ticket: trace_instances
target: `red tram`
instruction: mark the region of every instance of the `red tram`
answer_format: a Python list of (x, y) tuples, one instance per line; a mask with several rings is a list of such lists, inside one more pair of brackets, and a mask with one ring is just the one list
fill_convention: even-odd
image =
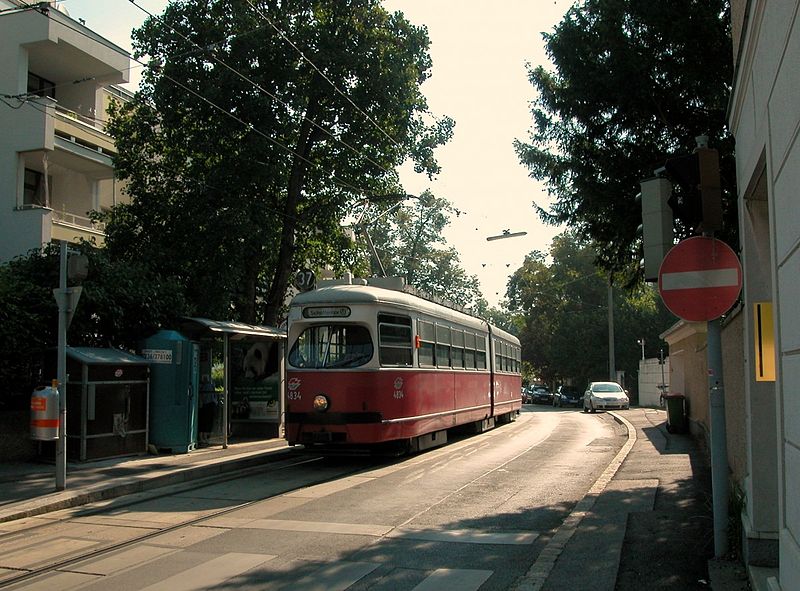
[(521, 407), (520, 345), (518, 338), (475, 317), (407, 292), (399, 278), (363, 280), (351, 279), (328, 281), (318, 289), (298, 295), (291, 302), (288, 325), (289, 351), (287, 360), (286, 437), (289, 443), (338, 449), (383, 448), (399, 452), (416, 451), (446, 443), (448, 429), (463, 426), (481, 431), (514, 419)]

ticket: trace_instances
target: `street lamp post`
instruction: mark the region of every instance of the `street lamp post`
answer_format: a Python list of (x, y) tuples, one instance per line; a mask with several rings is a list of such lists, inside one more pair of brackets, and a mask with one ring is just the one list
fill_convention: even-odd
[(637, 345), (638, 343), (641, 347), (641, 358), (643, 362), (645, 359), (645, 338), (641, 338), (637, 340)]

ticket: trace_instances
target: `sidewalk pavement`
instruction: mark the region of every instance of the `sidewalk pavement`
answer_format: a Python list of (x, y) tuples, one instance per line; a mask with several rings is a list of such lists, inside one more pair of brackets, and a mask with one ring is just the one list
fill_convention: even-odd
[(243, 470), (269, 462), (278, 460), (290, 453), (291, 449), (283, 439), (231, 442), (225, 450), (219, 445), (201, 448), (185, 454), (136, 456), (81, 463), (69, 462), (67, 466), (66, 490), (56, 492), (54, 463), (0, 463), (0, 523), (24, 518), (90, 503), (218, 475), (227, 472)]
[[(736, 591), (748, 589), (746, 574), (734, 563), (711, 560), (713, 549), (710, 468), (706, 452), (688, 435), (668, 434), (664, 410), (635, 408), (611, 414), (628, 434), (628, 440), (616, 458), (551, 539), (516, 589), (550, 591), (584, 589), (619, 591), (698, 589)], [(142, 456), (68, 465), (66, 491), (55, 491), (55, 467), (51, 464), (0, 464), (0, 523), (242, 469), (277, 460), (290, 453), (290, 448), (280, 439), (231, 443), (227, 449), (215, 445), (185, 454), (162, 456)]]

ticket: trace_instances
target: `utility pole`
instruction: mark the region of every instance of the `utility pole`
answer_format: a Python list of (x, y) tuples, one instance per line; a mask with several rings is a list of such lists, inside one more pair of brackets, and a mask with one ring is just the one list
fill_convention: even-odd
[(66, 488), (66, 383), (66, 334), (70, 309), (68, 300), (67, 287), (67, 241), (62, 241), (60, 245), (60, 261), (59, 288), (55, 294), (59, 309), (58, 320), (57, 380), (58, 380), (59, 421), (58, 438), (56, 454), (56, 490), (62, 490)]
[(59, 288), (53, 290), (54, 296), (58, 305), (58, 334), (57, 367), (59, 418), (58, 438), (56, 453), (56, 470), (55, 481), (57, 490), (66, 490), (66, 466), (67, 462), (66, 437), (66, 419), (67, 415), (66, 394), (67, 377), (66, 368), (66, 334), (82, 291), (81, 287), (67, 288), (67, 278), (84, 279), (88, 273), (88, 259), (82, 255), (74, 257), (71, 262), (68, 258), (68, 249), (66, 240), (60, 242), (60, 257)]
[(614, 332), (613, 298), (613, 286), (611, 273), (609, 274), (608, 285), (608, 332), (609, 354), (609, 381), (616, 381), (615, 359)]

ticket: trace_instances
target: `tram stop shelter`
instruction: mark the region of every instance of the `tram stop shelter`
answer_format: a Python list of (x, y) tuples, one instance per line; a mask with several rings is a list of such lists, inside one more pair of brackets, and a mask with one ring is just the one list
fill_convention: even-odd
[(220, 398), (221, 414), (220, 425), (227, 425), (228, 429), (220, 428), (223, 447), (227, 447), (229, 436), (260, 438), (283, 437), (284, 427), (285, 348), (287, 336), (286, 330), (274, 327), (193, 317), (180, 320), (180, 332), (201, 345), (201, 372), (210, 375), (215, 344), (222, 344), (223, 388)]

